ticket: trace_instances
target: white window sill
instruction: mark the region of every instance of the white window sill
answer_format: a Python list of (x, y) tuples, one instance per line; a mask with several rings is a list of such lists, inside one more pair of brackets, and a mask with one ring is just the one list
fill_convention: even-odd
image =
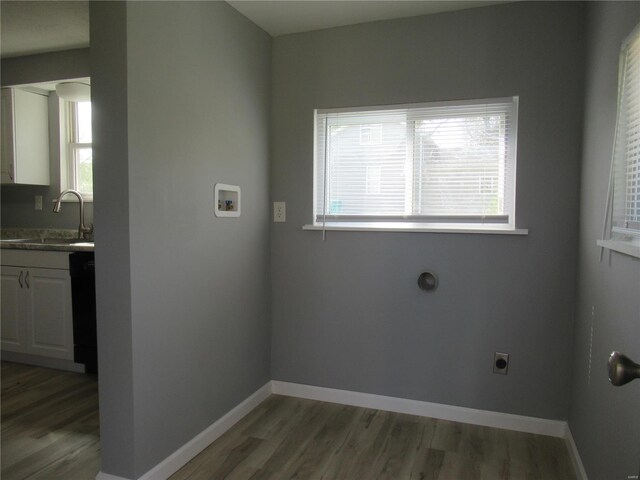
[(372, 222), (342, 223), (327, 223), (324, 227), (321, 223), (316, 225), (308, 224), (303, 226), (302, 229), (312, 231), (360, 231), (383, 232), (437, 233), (478, 234), (521, 235), (528, 235), (528, 229), (520, 229), (497, 225), (471, 225), (467, 224), (463, 225), (453, 224), (431, 224), (403, 222)]
[(624, 240), (598, 240), (597, 245), (604, 248), (621, 253), (637, 258), (640, 258), (640, 244), (638, 241)]

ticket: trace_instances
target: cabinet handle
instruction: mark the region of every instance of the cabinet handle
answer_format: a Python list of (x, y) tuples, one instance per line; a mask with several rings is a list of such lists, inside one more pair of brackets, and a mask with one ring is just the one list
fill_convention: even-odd
[(29, 271), (27, 271), (25, 278), (25, 283), (27, 288), (30, 288), (29, 279)]
[(23, 276), (23, 271), (21, 271), (19, 275), (19, 279), (18, 279), (20, 287), (21, 288), (23, 288), (22, 278)]

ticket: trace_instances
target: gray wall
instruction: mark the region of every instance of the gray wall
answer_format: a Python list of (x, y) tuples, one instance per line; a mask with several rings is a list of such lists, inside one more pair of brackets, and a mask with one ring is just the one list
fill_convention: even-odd
[(636, 362), (640, 361), (640, 260), (620, 253), (606, 253), (601, 263), (595, 241), (601, 237), (615, 125), (619, 47), (640, 19), (640, 4), (636, 2), (599, 2), (588, 5), (588, 67), (587, 71), (581, 193), (579, 284), (573, 365), (573, 379), (569, 423), (590, 480), (626, 479), (639, 474), (640, 450), (640, 380), (618, 388), (609, 385), (605, 369), (606, 360), (611, 351), (618, 350), (628, 355)]
[(90, 41), (98, 47), (93, 50), (91, 69), (92, 83), (92, 120), (94, 159), (94, 197), (96, 201), (96, 221), (101, 227), (95, 230), (96, 286), (98, 341), (100, 425), (102, 470), (126, 478), (133, 478), (135, 449), (133, 425), (134, 412), (133, 393), (133, 345), (132, 338), (130, 241), (128, 124), (127, 113), (127, 57), (126, 2), (92, 2), (90, 6)]
[[(272, 308), (272, 374), (274, 379), (547, 418), (566, 419), (575, 290), (580, 144), (581, 139), (584, 5), (580, 3), (532, 3), (521, 3), (284, 36), (273, 40), (271, 200), (287, 202), (287, 222), (271, 228)], [(528, 236), (410, 233), (329, 232), (324, 243), (319, 232), (301, 231), (301, 226), (312, 221), (313, 109), (520, 95), (518, 146), (517, 227), (531, 229)], [(428, 295), (417, 289), (416, 278), (427, 268), (438, 273), (441, 287)], [(494, 351), (511, 353), (509, 376), (493, 375), (491, 369)]]
[[(98, 289), (114, 303), (129, 299), (124, 288), (106, 285), (107, 271), (117, 267), (117, 277), (127, 284), (126, 272), (130, 276), (130, 321), (113, 317), (118, 312), (105, 302), (99, 305), (99, 325), (118, 345), (105, 345), (108, 340), (101, 336), (100, 368), (101, 406), (125, 403), (124, 420), (128, 418), (132, 401), (133, 421), (119, 433), (126, 439), (136, 438), (132, 453), (122, 452), (114, 431), (103, 444), (103, 471), (135, 479), (225, 414), (270, 379), (269, 265), (268, 136), (271, 38), (224, 2), (132, 2), (126, 4), (126, 84), (117, 100), (126, 99), (126, 150), (113, 157), (106, 146), (96, 175), (99, 234), (109, 230), (109, 240), (123, 247), (128, 256), (121, 256), (118, 249), (101, 250), (102, 237), (97, 236), (97, 271), (104, 268)], [(216, 183), (238, 184), (242, 190), (242, 216), (238, 218), (215, 218), (212, 192)], [(114, 7), (91, 4), (92, 52), (105, 48), (106, 36), (96, 45), (93, 21), (103, 23), (100, 10)], [(107, 189), (121, 178), (118, 190), (126, 190), (111, 211)], [(100, 119), (104, 128), (122, 119), (122, 112), (109, 108)], [(124, 374), (124, 386), (103, 383), (105, 369), (110, 380)], [(93, 85), (94, 92), (110, 92), (113, 87), (104, 76), (105, 83)], [(114, 172), (105, 176), (106, 162), (116, 161)], [(121, 79), (123, 65), (115, 65), (113, 73)], [(114, 358), (124, 348), (125, 360)], [(112, 421), (103, 413), (102, 426)], [(111, 321), (117, 322), (117, 331), (111, 331)]]
[[(52, 213), (52, 202), (60, 192), (59, 116), (57, 96), (53, 92), (49, 100), (50, 164), (51, 185), (47, 187), (39, 186), (2, 186), (1, 191), (1, 227), (58, 228), (77, 228), (79, 223), (78, 207), (77, 203), (65, 202), (59, 214)], [(9, 86), (62, 80), (90, 76), (90, 68), (89, 49), (87, 48), (5, 59), (2, 60), (1, 81), (2, 86)], [(85, 218), (87, 224), (93, 223), (93, 203), (86, 203)], [(37, 194), (43, 196), (43, 210), (37, 212), (34, 208), (34, 198)]]

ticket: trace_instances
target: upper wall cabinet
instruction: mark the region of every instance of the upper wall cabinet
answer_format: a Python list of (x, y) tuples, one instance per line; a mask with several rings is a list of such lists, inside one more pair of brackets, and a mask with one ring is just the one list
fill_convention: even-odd
[(15, 88), (3, 88), (1, 92), (1, 136), (0, 140), (1, 162), (1, 184), (50, 185), (49, 163), (48, 101), (47, 96)]

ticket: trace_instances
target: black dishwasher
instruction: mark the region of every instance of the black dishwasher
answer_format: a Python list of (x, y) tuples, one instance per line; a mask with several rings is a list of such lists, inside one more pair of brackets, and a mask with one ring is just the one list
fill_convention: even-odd
[(97, 336), (95, 282), (95, 261), (93, 252), (75, 252), (70, 254), (70, 267), (72, 299), (74, 349), (74, 361), (85, 365), (86, 373), (97, 373)]

